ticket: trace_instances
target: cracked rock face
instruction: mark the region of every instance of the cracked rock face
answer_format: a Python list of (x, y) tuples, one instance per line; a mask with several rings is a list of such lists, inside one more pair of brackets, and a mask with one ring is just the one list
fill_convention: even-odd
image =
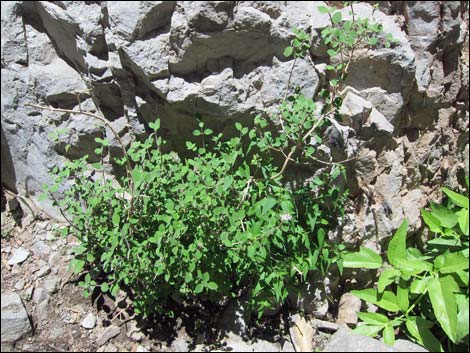
[[(206, 124), (215, 131), (229, 131), (235, 120), (250, 124), (258, 112), (274, 113), (286, 90), (292, 93), (296, 86), (308, 97), (314, 99), (329, 75), (324, 69), (328, 59), (325, 47), (320, 44), (320, 31), (329, 24), (328, 15), (319, 13), (317, 9), (323, 2), (237, 1), (186, 2), (182, 1), (92, 2), (68, 1), (42, 2), (12, 1), (2, 3), (1, 76), (2, 88), (1, 111), (2, 117), (1, 138), (2, 183), (26, 196), (53, 215), (59, 215), (46, 201), (36, 201), (44, 182), (50, 183), (48, 171), (55, 166), (93, 152), (97, 145), (95, 138), (106, 134), (111, 141), (111, 155), (119, 155), (119, 150), (110, 131), (103, 132), (90, 117), (43, 111), (24, 106), (27, 102), (69, 109), (95, 111), (104, 115), (126, 144), (146, 136), (149, 123), (160, 117), (164, 136), (175, 150), (181, 150), (197, 124), (195, 114), (200, 114)], [(358, 200), (352, 220), (338, 236), (347, 241), (358, 235), (366, 241), (380, 242), (396, 228), (405, 214), (415, 228), (421, 226), (416, 210), (433, 197), (441, 197), (434, 186), (445, 183), (454, 188), (468, 167), (463, 158), (468, 152), (468, 2), (431, 2), (419, 1), (396, 3), (384, 2), (376, 12), (368, 3), (358, 3), (355, 8), (356, 14), (381, 23), (386, 33), (391, 33), (398, 41), (396, 47), (357, 52), (351, 65), (341, 111), (345, 118), (343, 123), (329, 127), (324, 136), (325, 144), (318, 147), (322, 159), (332, 161), (355, 157), (354, 162), (348, 164), (348, 188)], [(293, 59), (284, 57), (283, 51), (293, 37), (292, 27), (304, 29), (311, 34), (310, 55), (293, 63)], [(54, 143), (46, 136), (58, 127), (68, 129), (65, 139), (72, 146), (65, 152), (64, 143)], [(350, 17), (348, 9), (342, 9), (344, 19)]]

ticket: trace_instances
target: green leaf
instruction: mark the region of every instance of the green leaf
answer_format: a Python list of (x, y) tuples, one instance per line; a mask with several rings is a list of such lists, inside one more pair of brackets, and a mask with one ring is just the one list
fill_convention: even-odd
[(382, 272), (380, 276), (377, 284), (378, 292), (382, 293), (388, 285), (394, 282), (396, 278), (400, 275), (400, 271), (392, 268), (393, 269), (387, 269)]
[(185, 276), (185, 283), (188, 283), (192, 281), (193, 277), (191, 272), (187, 272)]
[(431, 231), (435, 233), (442, 233), (441, 224), (439, 220), (434, 216), (433, 216), (431, 212), (424, 210), (426, 209), (421, 209), (421, 214), (424, 221), (428, 226), (430, 230)]
[(351, 291), (351, 293), (361, 299), (376, 305), (384, 309), (392, 312), (396, 312), (400, 310), (398, 305), (396, 295), (389, 291), (384, 291), (381, 296), (375, 289), (370, 288), (370, 289), (359, 290), (355, 290)]
[(395, 343), (395, 335), (394, 328), (390, 325), (386, 325), (383, 332), (383, 339), (384, 343), (390, 346), (393, 346)]
[(198, 294), (202, 292), (203, 290), (203, 284), (201, 283), (199, 283), (196, 287), (194, 291), (195, 294)]
[(325, 14), (329, 13), (333, 10), (332, 9), (326, 6), (318, 6), (317, 8), (320, 13)]
[(406, 281), (401, 278), (399, 282), (399, 284), (397, 288), (397, 299), (398, 307), (399, 305), (401, 311), (405, 313), (408, 310), (409, 306), (409, 293), (408, 286), (406, 282)]
[(426, 292), (427, 290), (427, 285), (428, 281), (432, 278), (428, 277), (425, 277), (421, 279), (414, 279), (411, 284), (410, 288), (410, 292), (414, 294), (422, 294)]
[(366, 335), (364, 336), (374, 337), (385, 327), (382, 325), (378, 326), (364, 325), (360, 325), (351, 331), (351, 332), (355, 334)]
[(434, 265), (437, 271), (441, 273), (451, 273), (461, 271), (469, 268), (469, 263), (467, 258), (461, 253), (445, 253), (445, 254), (437, 256), (434, 261)]
[(462, 294), (455, 295), (458, 308), (457, 324), (457, 328), (456, 339), (458, 343), (469, 334), (469, 298)]
[(104, 282), (106, 283), (102, 283), (101, 286), (101, 291), (104, 293), (108, 292), (109, 288), (109, 287), (108, 283)]
[(120, 216), (118, 211), (116, 210), (115, 210), (112, 217), (112, 222), (114, 226), (118, 226), (120, 222)]
[(457, 340), (457, 306), (453, 292), (453, 289), (458, 285), (450, 282), (454, 280), (449, 276), (441, 278), (431, 278), (427, 285), (428, 293), (436, 318), (444, 331), (455, 344)]
[(391, 265), (398, 267), (398, 260), (404, 260), (406, 256), (406, 237), (407, 233), (408, 223), (407, 219), (405, 219), (395, 233), (389, 243), (388, 247), (387, 256)]
[(432, 209), (432, 215), (436, 217), (440, 222), (442, 226), (448, 228), (452, 228), (456, 225), (458, 221), (457, 217), (454, 212), (445, 207), (435, 203), (431, 203)]
[(341, 12), (338, 11), (336, 12), (332, 15), (332, 21), (334, 24), (338, 24), (341, 20), (342, 19), (342, 15)]
[(376, 269), (382, 267), (382, 260), (380, 256), (370, 249), (361, 246), (360, 251), (353, 253), (349, 253), (343, 256), (343, 266), (349, 268), (359, 268)]
[(337, 53), (336, 51), (332, 49), (328, 49), (327, 52), (327, 53), (330, 57), (334, 57)]
[(218, 289), (218, 285), (214, 282), (209, 282), (208, 284), (207, 282), (207, 287), (211, 290), (216, 290)]
[(469, 198), (463, 195), (457, 193), (445, 187), (444, 186), (441, 190), (457, 205), (464, 208), (468, 210), (469, 208)]
[(464, 235), (468, 236), (469, 234), (469, 210), (467, 209), (461, 209), (460, 211), (456, 212), (456, 214), (458, 217), (458, 223), (461, 230)]
[(360, 319), (365, 322), (371, 325), (377, 326), (382, 325), (384, 326), (389, 323), (389, 320), (385, 315), (377, 313), (363, 312), (358, 312), (357, 314)]
[(409, 316), (407, 319), (405, 324), (407, 329), (411, 336), (415, 338), (419, 344), (423, 346), (431, 352), (443, 352), (442, 347), (439, 341), (432, 333), (429, 329), (433, 324), (432, 322), (422, 319), (421, 317)]

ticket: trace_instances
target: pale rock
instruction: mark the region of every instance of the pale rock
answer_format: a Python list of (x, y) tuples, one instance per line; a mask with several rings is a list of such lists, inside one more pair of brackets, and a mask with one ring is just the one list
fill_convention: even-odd
[(43, 277), (51, 273), (51, 268), (49, 266), (45, 266), (41, 268), (40, 268), (38, 272), (36, 273), (36, 277), (39, 278)]
[(14, 293), (1, 293), (1, 342), (14, 342), (28, 335), (33, 331), (25, 308), (19, 295)]
[(316, 333), (314, 328), (302, 317), (298, 314), (296, 314), (291, 317), (290, 327), (289, 330), (290, 336), (296, 352), (313, 352), (313, 339)]
[(343, 122), (352, 127), (356, 132), (360, 132), (361, 129), (364, 123), (371, 112), (372, 108), (372, 104), (359, 96), (351, 92), (347, 92), (347, 93), (343, 100), (342, 104), (340, 108), (339, 113), (343, 119)]
[(34, 290), (32, 298), (34, 303), (37, 305), (42, 302), (44, 301), (48, 301), (49, 296), (47, 291), (43, 288), (42, 287), (38, 287), (34, 289)]
[(8, 260), (8, 264), (12, 266), (13, 265), (20, 264), (26, 260), (29, 257), (30, 253), (30, 252), (22, 247), (15, 249), (12, 252), (12, 257)]
[(101, 333), (96, 341), (96, 344), (101, 347), (102, 346), (111, 339), (115, 337), (120, 334), (121, 330), (119, 326), (112, 325), (108, 327)]
[(82, 327), (86, 329), (92, 329), (95, 327), (96, 323), (96, 317), (92, 314), (94, 313), (90, 313), (82, 320), (81, 325)]
[(359, 312), (361, 308), (361, 300), (357, 297), (349, 293), (344, 293), (341, 297), (339, 304), (338, 311), (338, 316), (336, 322), (339, 324), (353, 327), (357, 324), (358, 320), (357, 312)]
[(55, 276), (51, 276), (45, 280), (44, 283), (44, 287), (49, 294), (53, 294), (57, 292), (58, 291), (60, 286), (61, 280), (59, 277)]
[(22, 290), (24, 287), (26, 283), (24, 279), (20, 279), (15, 285), (14, 288), (17, 290)]
[(48, 255), (51, 251), (51, 247), (47, 244), (40, 240), (41, 241), (37, 241), (32, 245), (31, 249), (34, 254), (35, 255), (41, 257), (39, 256)]

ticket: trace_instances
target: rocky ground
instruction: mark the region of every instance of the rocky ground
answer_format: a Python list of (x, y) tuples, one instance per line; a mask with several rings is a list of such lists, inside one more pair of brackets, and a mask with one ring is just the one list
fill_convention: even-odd
[(359, 347), (364, 351), (420, 351), (421, 347), (404, 340), (393, 348), (385, 346), (379, 341), (367, 337), (353, 336), (343, 328), (333, 335), (342, 325), (358, 323), (355, 311), (360, 309), (361, 303), (351, 295), (342, 295), (336, 320), (329, 312), (321, 313), (330, 321), (324, 321), (311, 317), (304, 318), (285, 305), (257, 325), (251, 325), (249, 314), (244, 309), (243, 302), (235, 301), (229, 303), (222, 309), (208, 306), (190, 307), (174, 306), (174, 318), (159, 316), (145, 320), (130, 315), (129, 300), (123, 291), (114, 299), (101, 295), (94, 295), (86, 300), (78, 283), (81, 275), (75, 275), (67, 268), (72, 257), (71, 250), (78, 242), (72, 237), (58, 237), (53, 230), (55, 222), (38, 213), (34, 215), (24, 211), (19, 201), (2, 190), (1, 239), (2, 351), (125, 351), (132, 352), (155, 351), (270, 351), (274, 352), (317, 351), (353, 351)]

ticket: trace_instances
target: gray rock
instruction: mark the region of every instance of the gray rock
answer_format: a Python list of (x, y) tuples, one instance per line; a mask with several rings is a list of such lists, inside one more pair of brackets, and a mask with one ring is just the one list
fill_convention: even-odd
[(39, 278), (43, 277), (51, 273), (51, 268), (48, 266), (44, 266), (36, 273), (36, 277)]
[(377, 109), (373, 108), (369, 115), (367, 120), (363, 128), (362, 135), (366, 140), (376, 137), (391, 136), (394, 131), (394, 127)]
[(43, 301), (48, 301), (49, 296), (47, 291), (43, 288), (42, 287), (38, 287), (34, 289), (34, 290), (32, 298), (34, 303), (37, 305)]
[(53, 294), (57, 292), (59, 290), (60, 286), (61, 280), (59, 277), (55, 276), (51, 276), (45, 280), (44, 283), (44, 287), (49, 294)]
[(29, 257), (30, 253), (30, 252), (22, 247), (18, 248), (13, 250), (11, 258), (8, 260), (8, 264), (11, 265), (20, 264), (26, 260)]
[(50, 267), (55, 267), (60, 263), (61, 259), (61, 255), (58, 251), (51, 253), (50, 257), (49, 255), (48, 263)]
[(359, 96), (349, 91), (344, 98), (342, 104), (340, 108), (339, 113), (344, 120), (342, 121), (352, 127), (355, 131), (359, 132), (370, 113), (372, 109), (372, 104)]
[(178, 337), (172, 342), (171, 347), (175, 352), (188, 352), (189, 350), (189, 343), (184, 339), (180, 337)]
[(37, 304), (36, 310), (39, 322), (43, 323), (48, 321), (49, 315), (49, 305), (48, 300), (43, 300)]
[(302, 317), (298, 313), (292, 316), (289, 326), (289, 333), (294, 347), (296, 352), (309, 352), (313, 351), (313, 340), (316, 332), (314, 328)]
[(25, 308), (19, 295), (14, 293), (1, 293), (1, 342), (14, 342), (26, 336), (32, 332), (32, 328)]
[(100, 347), (107, 343), (109, 340), (115, 337), (120, 334), (121, 330), (120, 327), (114, 326), (116, 325), (112, 325), (108, 327), (101, 333), (96, 341), (96, 344)]
[(136, 352), (151, 352), (148, 349), (141, 345), (138, 345), (136, 349)]
[(220, 319), (219, 324), (219, 328), (222, 330), (233, 333), (240, 336), (244, 336), (247, 334), (248, 324), (251, 314), (248, 308), (248, 303), (244, 300), (232, 300), (227, 306), (224, 311)]
[(227, 349), (232, 351), (243, 352), (280, 352), (280, 345), (277, 343), (272, 343), (267, 341), (261, 340), (256, 340), (252, 342), (244, 341), (241, 337), (236, 335), (232, 333), (228, 333), (228, 337), (224, 338), (222, 342)]
[(24, 279), (20, 279), (15, 285), (14, 288), (17, 290), (22, 290), (24, 287), (26, 283)]
[(350, 332), (343, 328), (341, 328), (333, 335), (323, 351), (328, 352), (406, 352), (410, 351), (415, 352), (426, 352), (425, 349), (411, 342), (401, 340), (397, 340), (395, 346), (388, 346), (380, 341), (367, 336), (357, 335)]
[(96, 323), (96, 317), (92, 314), (94, 313), (90, 313), (82, 320), (81, 325), (82, 327), (86, 329), (92, 329), (95, 327)]

